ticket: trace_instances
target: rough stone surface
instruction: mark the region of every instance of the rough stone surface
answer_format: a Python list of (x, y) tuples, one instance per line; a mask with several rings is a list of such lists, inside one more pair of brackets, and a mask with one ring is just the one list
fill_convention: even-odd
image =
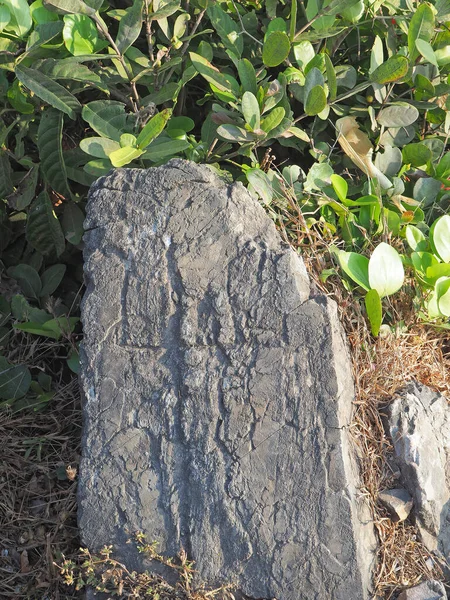
[(404, 388), (389, 407), (388, 425), (393, 442), (397, 462), (402, 475), (402, 483), (414, 499), (414, 513), (423, 541), (430, 551), (438, 551), (450, 566), (450, 407), (446, 398), (426, 386), (413, 382)]
[(397, 489), (385, 490), (379, 494), (379, 500), (388, 511), (391, 518), (394, 522), (402, 521), (406, 519), (409, 515), (413, 506), (413, 501), (411, 496), (404, 488), (395, 488)]
[(227, 186), (207, 168), (176, 159), (164, 167), (147, 170), (118, 170), (97, 182), (91, 190), (86, 225), (85, 269), (87, 289), (83, 305), (84, 343), (82, 351), (82, 383), (85, 397), (83, 451), (79, 489), (81, 541), (94, 550), (111, 543), (131, 569), (148, 566), (126, 541), (131, 531), (142, 530), (150, 540), (158, 540), (168, 555), (175, 555), (182, 545), (195, 562), (202, 579), (211, 585), (234, 581), (240, 591), (253, 598), (276, 598), (280, 600), (343, 600), (367, 598), (375, 543), (372, 524), (357, 489), (358, 481), (348, 439), (353, 387), (349, 359), (334, 304), (325, 297), (310, 297), (308, 278), (302, 260), (280, 239), (271, 220), (241, 185)]
[(447, 600), (447, 596), (445, 588), (441, 582), (433, 580), (429, 580), (420, 584), (420, 585), (405, 590), (399, 595), (397, 600)]

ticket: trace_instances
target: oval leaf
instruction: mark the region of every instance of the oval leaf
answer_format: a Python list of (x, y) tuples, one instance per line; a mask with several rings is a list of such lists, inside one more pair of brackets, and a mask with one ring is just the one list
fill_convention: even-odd
[(411, 125), (419, 118), (419, 112), (417, 108), (409, 103), (399, 102), (399, 103), (393, 104), (383, 109), (377, 118), (378, 121), (382, 126), (395, 128), (404, 127)]
[(280, 64), (288, 57), (290, 50), (290, 43), (289, 38), (285, 32), (281, 31), (275, 31), (268, 35), (264, 43), (262, 57), (264, 65), (268, 67), (274, 67)]
[(430, 239), (433, 249), (438, 256), (446, 263), (450, 262), (450, 215), (444, 215), (436, 220), (433, 224), (430, 230)]
[(400, 289), (404, 280), (404, 268), (400, 257), (396, 250), (386, 243), (382, 242), (375, 249), (370, 259), (368, 269), (370, 289), (376, 289), (380, 297), (392, 295)]
[(253, 130), (260, 128), (260, 111), (258, 102), (256, 98), (253, 93), (246, 91), (242, 97), (241, 109), (245, 120), (248, 126)]
[(305, 111), (307, 115), (313, 116), (318, 114), (324, 110), (327, 104), (327, 100), (325, 91), (323, 87), (319, 85), (315, 85), (310, 91), (306, 100), (305, 107)]
[(385, 62), (378, 66), (370, 75), (370, 81), (382, 85), (397, 81), (407, 74), (409, 67), (409, 62), (407, 58), (401, 55), (394, 55)]
[(349, 252), (339, 251), (337, 255), (340, 265), (343, 270), (350, 278), (368, 292), (370, 288), (368, 273), (369, 261), (367, 257), (354, 252)]
[(107, 138), (99, 137), (90, 137), (80, 141), (80, 148), (86, 153), (92, 156), (99, 158), (108, 158), (113, 151), (117, 150), (121, 147), (119, 143), (113, 140)]

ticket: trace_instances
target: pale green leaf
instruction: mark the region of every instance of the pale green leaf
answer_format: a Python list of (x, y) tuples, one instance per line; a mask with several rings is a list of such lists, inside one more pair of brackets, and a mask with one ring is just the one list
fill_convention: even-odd
[(399, 290), (403, 284), (404, 278), (404, 268), (400, 257), (397, 251), (391, 246), (382, 241), (375, 249), (370, 259), (368, 269), (370, 288), (376, 289), (381, 298), (393, 294)]
[(141, 131), (137, 139), (137, 146), (142, 150), (144, 150), (164, 129), (168, 120), (169, 120), (172, 114), (172, 109), (164, 109), (164, 110), (152, 117)]
[(258, 102), (254, 94), (250, 92), (246, 91), (242, 96), (241, 107), (242, 113), (247, 124), (252, 130), (259, 129), (260, 127), (260, 111)]
[(433, 11), (430, 5), (426, 3), (421, 3), (413, 14), (408, 29), (408, 49), (411, 62), (415, 62), (415, 61), (419, 55), (416, 44), (416, 40), (420, 39), (430, 43), (434, 33), (435, 20)]
[(443, 215), (434, 222), (430, 229), (430, 242), (435, 253), (446, 263), (450, 263), (450, 215)]
[(128, 164), (143, 154), (144, 151), (142, 149), (130, 147), (122, 147), (114, 151), (109, 155), (109, 159), (114, 167), (122, 167)]
[(337, 174), (333, 174), (331, 177), (331, 182), (334, 189), (338, 197), (341, 201), (345, 201), (347, 197), (348, 189), (348, 185), (345, 179)]
[(98, 36), (97, 29), (94, 23), (88, 16), (80, 14), (64, 15), (63, 41), (68, 51), (75, 56), (81, 56), (93, 53), (98, 41)]
[(110, 154), (114, 151), (119, 149), (122, 146), (117, 142), (108, 138), (96, 137), (84, 138), (80, 143), (80, 148), (86, 153), (92, 156), (99, 158), (108, 158)]

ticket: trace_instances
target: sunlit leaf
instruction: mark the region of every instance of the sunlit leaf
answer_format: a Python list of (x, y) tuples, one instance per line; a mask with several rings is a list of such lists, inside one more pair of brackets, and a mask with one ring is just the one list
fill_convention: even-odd
[(381, 298), (393, 294), (399, 290), (403, 284), (404, 278), (404, 268), (400, 257), (397, 251), (391, 246), (382, 241), (375, 249), (370, 258), (368, 269), (370, 288), (376, 289)]

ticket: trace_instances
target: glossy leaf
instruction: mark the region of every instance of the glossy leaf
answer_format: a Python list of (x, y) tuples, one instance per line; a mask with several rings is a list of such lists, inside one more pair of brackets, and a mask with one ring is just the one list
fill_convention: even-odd
[(47, 192), (43, 191), (32, 204), (28, 216), (26, 228), (26, 239), (35, 249), (45, 256), (54, 254), (61, 255), (65, 248), (65, 243), (64, 236)]
[(368, 274), (369, 260), (367, 257), (354, 252), (350, 252), (338, 251), (337, 256), (340, 265), (343, 271), (357, 284), (367, 291), (370, 289), (369, 278)]
[(96, 10), (81, 0), (43, 0), (43, 6), (48, 9), (64, 15), (69, 14), (80, 14), (87, 15), (91, 16), (95, 14)]
[(429, 4), (424, 2), (420, 4), (415, 12), (414, 12), (408, 27), (408, 47), (410, 59), (413, 63), (419, 55), (419, 51), (416, 45), (416, 40), (420, 39), (429, 43), (434, 35), (434, 27), (435, 23), (433, 10)]
[(274, 67), (279, 65), (288, 57), (290, 50), (290, 43), (289, 38), (285, 32), (279, 31), (275, 31), (266, 38), (264, 43), (262, 57), (264, 65), (270, 67)]
[(28, 298), (38, 299), (40, 295), (42, 286), (41, 280), (36, 270), (28, 264), (20, 264), (8, 269), (8, 275), (17, 281), (24, 295)]
[(62, 136), (64, 121), (62, 113), (54, 109), (47, 109), (42, 114), (39, 126), (37, 143), (39, 151), (40, 166), (46, 180), (52, 188), (63, 196), (69, 198), (71, 194), (68, 184), (66, 171), (62, 147)]
[(64, 15), (63, 41), (68, 51), (75, 56), (90, 54), (94, 52), (98, 39), (97, 29), (93, 21), (88, 16), (80, 14)]
[(307, 97), (305, 105), (305, 113), (308, 115), (313, 116), (318, 114), (324, 110), (327, 104), (327, 99), (325, 91), (323, 87), (319, 85), (315, 85), (310, 91)]
[(92, 137), (81, 140), (80, 144), (80, 148), (85, 152), (90, 155), (99, 158), (108, 158), (111, 153), (121, 147), (119, 143), (113, 140), (107, 138), (99, 137)]
[(437, 280), (435, 287), (435, 293), (437, 301), (438, 308), (440, 313), (445, 316), (450, 317), (450, 277), (442, 277)]
[(256, 98), (253, 93), (249, 92), (244, 92), (241, 103), (241, 109), (245, 120), (247, 124), (251, 130), (260, 129), (260, 111), (258, 102)]
[(70, 202), (65, 206), (63, 215), (61, 221), (61, 223), (65, 238), (70, 243), (76, 246), (81, 242), (84, 232), (84, 221), (85, 217), (83, 212), (79, 206), (74, 202)]
[(410, 248), (415, 252), (426, 251), (427, 241), (424, 235), (421, 230), (416, 227), (412, 225), (407, 225), (405, 232), (406, 239)]
[(383, 85), (397, 81), (406, 76), (409, 69), (409, 62), (407, 58), (401, 55), (394, 55), (386, 61), (378, 66), (370, 75), (370, 81), (378, 84)]
[(172, 109), (164, 109), (164, 110), (152, 117), (142, 130), (137, 139), (137, 146), (142, 150), (144, 150), (164, 129), (172, 114)]
[(398, 291), (403, 284), (404, 278), (404, 268), (400, 257), (397, 251), (391, 246), (382, 241), (375, 249), (370, 258), (368, 269), (370, 288), (376, 289), (381, 298), (385, 296), (391, 295)]
[(24, 85), (45, 102), (68, 115), (71, 119), (75, 119), (77, 111), (81, 110), (81, 105), (75, 96), (71, 94), (68, 90), (39, 71), (19, 65), (15, 69), (16, 76)]
[(128, 164), (143, 154), (144, 150), (138, 148), (130, 147), (122, 147), (112, 152), (109, 156), (109, 159), (114, 167), (122, 167)]
[(339, 199), (343, 202), (346, 200), (348, 191), (348, 185), (345, 179), (340, 176), (334, 173), (331, 177), (331, 182), (336, 193)]
[(39, 295), (42, 297), (49, 296), (54, 293), (61, 283), (62, 280), (66, 271), (66, 265), (62, 264), (55, 264), (45, 270), (41, 277), (42, 283), (42, 288)]
[(120, 142), (120, 138), (121, 134), (132, 130), (129, 124), (130, 116), (125, 111), (125, 106), (122, 102), (103, 100), (88, 103), (83, 107), (82, 114), (82, 118), (91, 126), (93, 130), (101, 136), (107, 138)]
[(126, 9), (126, 14), (120, 19), (118, 32), (116, 40), (116, 45), (119, 51), (124, 54), (136, 40), (138, 37), (142, 28), (142, 18), (143, 4), (142, 0), (134, 0), (133, 5)]
[(28, 392), (31, 382), (31, 374), (28, 368), (24, 365), (14, 365), (8, 361), (5, 357), (0, 356), (0, 398), (6, 400), (14, 400), (23, 397)]
[(251, 63), (248, 59), (243, 59), (238, 62), (238, 68), (239, 78), (241, 82), (244, 92), (248, 91), (256, 96), (257, 92), (257, 82), (255, 69)]
[(431, 245), (435, 253), (440, 257), (442, 261), (450, 263), (450, 215), (443, 215), (434, 222), (430, 229), (430, 239)]
[(23, 38), (32, 27), (32, 21), (28, 4), (26, 0), (5, 0), (4, 3), (8, 9), (10, 14), (10, 18), (7, 24), (7, 29), (14, 32), (18, 37)]
[(365, 305), (371, 328), (372, 336), (377, 337), (378, 336), (382, 322), (382, 308), (381, 299), (376, 289), (370, 289), (367, 293), (365, 297)]

